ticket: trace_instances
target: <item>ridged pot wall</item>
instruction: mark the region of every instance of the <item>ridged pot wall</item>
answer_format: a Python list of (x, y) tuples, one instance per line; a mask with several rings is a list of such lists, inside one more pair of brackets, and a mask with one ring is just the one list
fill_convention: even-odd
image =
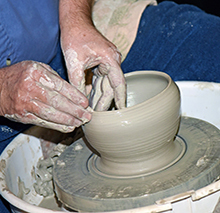
[(134, 176), (160, 169), (167, 162), (171, 161), (176, 151), (174, 140), (179, 127), (180, 117), (180, 96), (179, 89), (169, 76), (163, 72), (153, 71), (137, 71), (125, 75), (127, 84), (127, 108), (119, 110), (115, 110), (102, 112), (93, 112), (92, 120), (83, 127), (86, 138), (92, 147), (98, 151), (100, 155), (94, 162), (95, 166), (99, 171), (108, 175), (125, 176)]

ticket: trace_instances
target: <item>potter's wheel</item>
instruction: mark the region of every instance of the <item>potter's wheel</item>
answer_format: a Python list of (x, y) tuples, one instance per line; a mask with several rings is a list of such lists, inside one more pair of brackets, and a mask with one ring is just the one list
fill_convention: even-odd
[(189, 191), (199, 189), (213, 182), (219, 176), (220, 162), (219, 158), (220, 148), (220, 132), (218, 128), (204, 121), (198, 119), (183, 117), (181, 121), (180, 128), (175, 143), (184, 144), (183, 149), (185, 151), (177, 161), (173, 161), (173, 164), (160, 170), (150, 174), (146, 174), (139, 177), (111, 177), (103, 174), (97, 171), (91, 162), (94, 162), (94, 155), (86, 145), (82, 139), (73, 144), (61, 154), (54, 167), (54, 171), (53, 175), (56, 194), (61, 202), (72, 209), (83, 211), (108, 211), (130, 209), (150, 205), (161, 199)]

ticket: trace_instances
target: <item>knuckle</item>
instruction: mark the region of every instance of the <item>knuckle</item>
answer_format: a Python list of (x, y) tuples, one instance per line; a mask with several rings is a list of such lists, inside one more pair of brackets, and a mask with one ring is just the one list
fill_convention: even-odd
[(59, 98), (59, 94), (55, 92), (53, 92), (53, 94), (50, 99), (49, 101), (51, 106), (55, 107), (53, 108), (58, 108), (62, 102), (60, 96)]

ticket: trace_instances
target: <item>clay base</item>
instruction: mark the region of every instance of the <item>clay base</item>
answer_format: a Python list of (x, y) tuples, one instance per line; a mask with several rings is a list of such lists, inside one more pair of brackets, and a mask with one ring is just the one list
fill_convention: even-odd
[(126, 178), (109, 177), (98, 172), (90, 168), (89, 163), (94, 154), (86, 146), (82, 139), (78, 140), (62, 153), (55, 165), (53, 174), (55, 189), (58, 199), (67, 206), (75, 210), (86, 211), (111, 211), (129, 209), (151, 205), (157, 201), (174, 195), (192, 190), (196, 190), (210, 184), (218, 177), (220, 168), (220, 162), (219, 158), (220, 150), (220, 130), (208, 123), (204, 121), (192, 118), (182, 117), (180, 128), (177, 138), (185, 143), (186, 151), (179, 161), (160, 171), (152, 174), (145, 174), (140, 177)]

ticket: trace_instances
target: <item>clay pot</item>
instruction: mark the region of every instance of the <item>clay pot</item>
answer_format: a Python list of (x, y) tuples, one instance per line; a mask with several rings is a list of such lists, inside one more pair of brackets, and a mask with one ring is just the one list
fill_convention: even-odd
[(177, 86), (168, 75), (162, 72), (154, 71), (136, 71), (125, 75), (127, 84), (127, 107), (124, 109), (100, 112), (94, 111), (92, 119), (89, 123), (85, 124), (83, 128), (85, 136), (91, 146), (98, 151), (100, 156), (94, 156), (92, 160), (93, 169), (105, 175), (123, 177), (130, 177), (139, 176), (143, 174), (150, 174), (165, 168), (175, 161), (181, 153), (181, 147), (174, 141), (179, 127), (180, 119), (180, 94)]

